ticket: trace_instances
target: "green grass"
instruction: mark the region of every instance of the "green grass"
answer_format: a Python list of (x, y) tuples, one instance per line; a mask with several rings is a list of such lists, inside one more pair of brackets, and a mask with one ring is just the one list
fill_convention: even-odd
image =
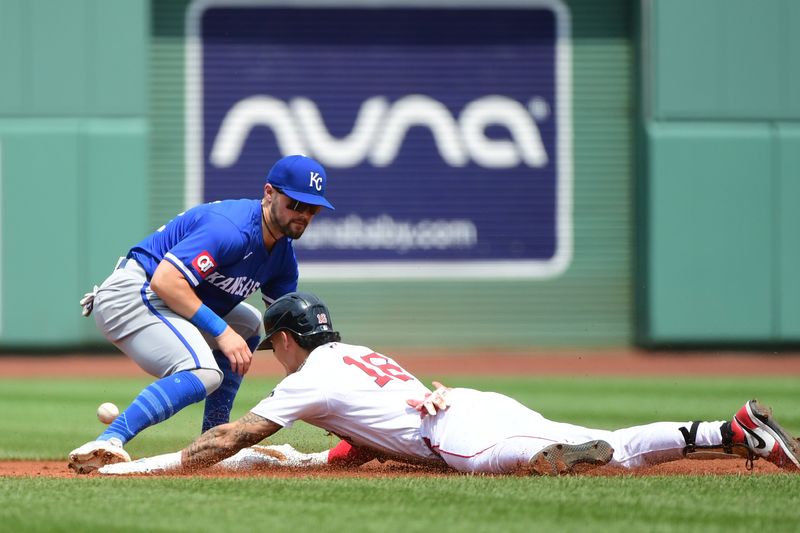
[[(15, 531), (426, 531), (745, 531), (767, 528), (772, 532), (797, 530), (800, 519), (800, 475), (784, 474), (767, 476), (596, 477), (536, 478), (461, 476), (438, 478), (314, 478), (281, 479), (265, 477), (216, 479), (192, 477), (121, 479), (91, 476), (68, 479), (0, 477), (0, 530)], [(551, 418), (595, 427), (613, 428), (660, 420), (727, 419), (747, 398), (758, 397), (775, 408), (778, 419), (789, 429), (800, 434), (800, 412), (796, 407), (800, 388), (796, 378), (556, 378), (453, 378), (443, 380), (449, 384), (505, 392)], [(93, 412), (101, 401), (112, 401), (123, 407), (149, 381), (142, 379), (53, 380), (0, 379), (0, 409), (4, 425), (0, 437), (0, 458), (63, 458), (71, 448), (95, 437), (102, 429)], [(157, 427), (146, 430), (127, 447), (134, 457), (171, 451), (186, 445), (199, 431), (202, 407), (198, 404)], [(273, 443), (289, 442), (306, 451), (323, 449), (335, 443), (324, 431), (302, 424), (274, 435)], [(240, 416), (270, 391), (276, 380), (246, 379), (233, 413)]]
[[(753, 530), (796, 531), (799, 502), (797, 476), (786, 475), (765, 477), (683, 478), (496, 478), (464, 476), (431, 480), (407, 478), (389, 479), (237, 479), (167, 478), (137, 479), (0, 479), (0, 522), (7, 531), (35, 530), (162, 531), (377, 531), (427, 532), (466, 531), (686, 531), (723, 532)], [(48, 517), (42, 511), (42, 502), (47, 502)]]

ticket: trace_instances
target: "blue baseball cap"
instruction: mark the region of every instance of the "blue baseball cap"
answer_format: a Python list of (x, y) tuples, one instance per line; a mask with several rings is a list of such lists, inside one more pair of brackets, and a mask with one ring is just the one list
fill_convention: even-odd
[(309, 204), (322, 206), (334, 210), (332, 204), (324, 198), (327, 178), (324, 169), (320, 163), (313, 159), (303, 155), (289, 155), (278, 160), (269, 171), (266, 181), (294, 200)]

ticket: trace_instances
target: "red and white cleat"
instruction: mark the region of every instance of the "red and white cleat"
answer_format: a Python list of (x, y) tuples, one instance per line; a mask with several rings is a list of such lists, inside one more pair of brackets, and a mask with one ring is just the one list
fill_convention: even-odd
[(774, 419), (770, 408), (761, 404), (755, 399), (746, 403), (734, 416), (730, 426), (732, 433), (732, 443), (746, 446), (755, 456), (761, 457), (783, 469), (792, 470), (800, 470), (800, 444), (797, 439), (778, 424)]

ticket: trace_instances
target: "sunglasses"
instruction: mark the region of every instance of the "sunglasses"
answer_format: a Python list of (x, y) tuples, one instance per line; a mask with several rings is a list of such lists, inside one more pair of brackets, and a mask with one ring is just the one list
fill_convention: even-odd
[(296, 200), (292, 198), (287, 195), (279, 188), (273, 185), (272, 188), (279, 193), (289, 198), (290, 202), (288, 205), (288, 208), (293, 211), (300, 213), (308, 213), (312, 215), (316, 215), (320, 211), (322, 206), (310, 204)]

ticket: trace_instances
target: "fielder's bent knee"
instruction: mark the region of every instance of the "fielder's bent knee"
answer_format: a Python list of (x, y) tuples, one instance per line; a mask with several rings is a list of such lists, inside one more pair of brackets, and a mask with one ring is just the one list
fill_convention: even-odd
[(221, 385), (223, 378), (223, 374), (221, 370), (213, 369), (200, 368), (191, 370), (189, 371), (193, 374), (201, 381), (206, 391), (207, 396), (214, 392)]
[(224, 318), (228, 325), (241, 336), (246, 339), (252, 336), (259, 334), (262, 323), (262, 315), (260, 311), (253, 306), (245, 302), (241, 302), (227, 315)]

